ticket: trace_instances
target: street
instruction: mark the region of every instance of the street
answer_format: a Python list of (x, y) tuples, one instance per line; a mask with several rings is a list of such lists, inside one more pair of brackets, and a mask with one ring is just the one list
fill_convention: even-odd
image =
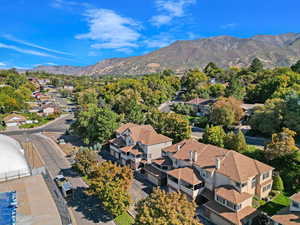
[[(67, 200), (67, 204), (72, 214), (76, 221), (74, 224), (81, 225), (90, 225), (94, 224), (111, 225), (115, 224), (110, 216), (105, 212), (98, 199), (85, 193), (87, 186), (78, 174), (72, 170), (71, 165), (67, 159), (64, 156), (56, 143), (51, 140), (47, 137), (44, 136), (39, 132), (44, 131), (51, 132), (55, 131), (64, 132), (68, 127), (70, 123), (68, 121), (74, 117), (70, 115), (54, 122), (44, 127), (25, 131), (2, 132), (5, 134), (11, 136), (21, 142), (23, 141), (30, 140), (37, 148), (46, 165), (48, 171), (52, 180), (57, 174), (62, 174), (69, 179), (75, 189), (73, 199)], [(57, 205), (57, 206), (60, 211), (63, 207)]]

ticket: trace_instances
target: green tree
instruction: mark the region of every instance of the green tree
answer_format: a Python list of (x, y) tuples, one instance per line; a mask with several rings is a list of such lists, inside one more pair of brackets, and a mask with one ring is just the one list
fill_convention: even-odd
[(245, 86), (241, 81), (236, 78), (235, 78), (231, 80), (225, 90), (225, 96), (228, 97), (233, 97), (242, 101), (246, 94), (246, 90)]
[(93, 168), (90, 180), (90, 190), (99, 197), (106, 210), (114, 216), (118, 216), (126, 212), (129, 208), (131, 200), (128, 192), (132, 182), (133, 176), (131, 169), (127, 167), (119, 166), (113, 163), (108, 161), (96, 166)]
[(171, 105), (171, 109), (176, 113), (186, 115), (191, 115), (195, 113), (194, 107), (191, 105), (181, 103), (178, 103)]
[(255, 73), (263, 70), (263, 65), (261, 61), (262, 60), (257, 59), (259, 58), (254, 58), (249, 68), (250, 71)]
[(248, 122), (252, 129), (266, 135), (270, 135), (273, 133), (278, 132), (282, 128), (283, 120), (283, 116), (284, 100), (280, 99), (271, 99), (266, 102), (264, 106), (256, 107), (256, 108), (253, 113)]
[(196, 213), (196, 206), (194, 202), (188, 201), (184, 195), (180, 193), (175, 192), (167, 193), (164, 191), (157, 188), (150, 195), (144, 199), (138, 202), (136, 208), (137, 213), (134, 225), (182, 225), (201, 225), (196, 218), (195, 211)]
[(19, 87), (27, 82), (27, 80), (25, 76), (17, 73), (13, 73), (11, 74), (7, 77), (5, 81), (6, 83), (7, 84), (16, 89), (20, 88)]
[(271, 142), (266, 145), (264, 149), (266, 156), (269, 160), (273, 160), (273, 159), (282, 157), (288, 155), (290, 155), (299, 150), (295, 144), (295, 140), (294, 137), (296, 136), (296, 132), (292, 131), (287, 128), (283, 128), (281, 132), (273, 134)]
[(88, 144), (99, 143), (103, 143), (108, 140), (119, 126), (120, 118), (117, 114), (107, 107), (99, 108), (93, 104), (89, 104), (86, 108), (75, 115), (75, 121), (72, 125), (72, 129), (73, 129), (75, 133), (83, 138), (84, 143)]
[(194, 69), (196, 70), (189, 70), (185, 76), (183, 76), (182, 81), (183, 86), (187, 88), (189, 90), (195, 89), (198, 86), (208, 81), (208, 78), (205, 73), (200, 72), (198, 69)]
[(298, 60), (295, 64), (291, 66), (291, 69), (295, 72), (300, 73), (300, 60)]
[(146, 123), (147, 123), (153, 126), (157, 132), (172, 138), (175, 143), (180, 141), (184, 139), (190, 138), (191, 134), (191, 127), (189, 123), (189, 121), (186, 117), (186, 116), (174, 113), (163, 113), (156, 110), (153, 111), (148, 113), (146, 117), (147, 117)]
[(216, 83), (218, 84), (213, 84), (209, 86), (209, 94), (210, 96), (215, 98), (224, 96), (225, 94), (225, 90), (226, 88), (224, 84)]
[(283, 114), (283, 125), (288, 128), (295, 131), (299, 136), (300, 134), (300, 94), (295, 94), (294, 92), (294, 94), (287, 96), (285, 100)]
[(215, 145), (220, 147), (224, 147), (224, 143), (226, 135), (226, 134), (222, 127), (220, 126), (213, 126), (211, 127), (207, 126), (203, 135), (203, 139), (202, 139), (204, 143), (209, 144)]
[(238, 152), (241, 152), (247, 149), (247, 146), (244, 134), (239, 130), (237, 134), (230, 132), (226, 135), (225, 140), (225, 145), (224, 143), (225, 148), (234, 150)]
[(284, 185), (282, 179), (279, 174), (278, 174), (274, 176), (273, 179), (273, 184), (272, 188), (273, 190), (283, 192), (284, 190)]
[(232, 109), (229, 105), (225, 105), (221, 107), (213, 107), (211, 112), (210, 115), (210, 120), (213, 124), (218, 125), (227, 126), (231, 125), (235, 122), (234, 113)]

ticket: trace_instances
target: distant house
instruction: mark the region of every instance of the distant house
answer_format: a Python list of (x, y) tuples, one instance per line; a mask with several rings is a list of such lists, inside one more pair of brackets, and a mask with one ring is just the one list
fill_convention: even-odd
[(70, 85), (65, 85), (64, 84), (63, 89), (70, 91), (73, 91), (74, 90), (74, 86)]
[(291, 201), (291, 203), (289, 207), (286, 207), (279, 211), (276, 215), (272, 216), (272, 220), (273, 220), (275, 225), (299, 225), (300, 223), (300, 192), (297, 193), (290, 197)]
[(24, 116), (17, 114), (14, 113), (9, 115), (5, 117), (4, 117), (3, 121), (4, 121), (7, 127), (16, 127), (26, 123), (26, 118)]
[(148, 125), (139, 125), (131, 123), (126, 123), (116, 130), (116, 138), (110, 140), (110, 154), (122, 165), (128, 165), (133, 169), (137, 169), (142, 166), (148, 163), (151, 163), (152, 160), (158, 159), (162, 157), (162, 149), (171, 145), (172, 145), (172, 139), (158, 133), (154, 130), (152, 126)]
[(254, 104), (245, 104), (245, 103), (241, 105), (241, 107), (244, 111), (246, 116), (250, 116), (253, 112), (255, 109), (255, 108), (260, 107), (265, 105), (263, 104), (256, 104), (258, 103)]
[(216, 100), (214, 99), (207, 99), (199, 98), (195, 98), (185, 103), (185, 104), (192, 105), (194, 107), (195, 111), (199, 113), (199, 115), (207, 115), (209, 113), (210, 107)]
[(42, 105), (42, 111), (43, 115), (47, 116), (49, 115), (53, 115), (51, 114), (57, 113), (59, 112), (59, 108), (55, 105), (51, 103), (47, 103), (47, 104)]

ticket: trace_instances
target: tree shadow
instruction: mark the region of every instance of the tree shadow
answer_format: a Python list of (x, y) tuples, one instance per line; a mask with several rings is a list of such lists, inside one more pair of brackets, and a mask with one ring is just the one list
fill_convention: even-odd
[(67, 202), (68, 206), (75, 208), (75, 211), (80, 212), (81, 212), (85, 219), (91, 221), (95, 223), (106, 222), (113, 220), (113, 218), (110, 214), (106, 212), (104, 208), (101, 204), (101, 202), (97, 196), (88, 194), (86, 193), (87, 189), (88, 188), (81, 187), (77, 187), (77, 188), (73, 190), (73, 197), (69, 199), (68, 200)]

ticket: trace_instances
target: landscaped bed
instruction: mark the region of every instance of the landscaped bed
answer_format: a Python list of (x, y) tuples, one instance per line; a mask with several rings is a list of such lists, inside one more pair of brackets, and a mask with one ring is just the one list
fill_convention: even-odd
[(132, 225), (134, 223), (134, 219), (127, 213), (125, 213), (115, 218), (115, 220), (114, 220), (117, 225)]
[(258, 208), (260, 210), (266, 213), (270, 216), (272, 216), (278, 212), (281, 209), (290, 205), (290, 199), (282, 193), (280, 193), (269, 202), (264, 204)]

